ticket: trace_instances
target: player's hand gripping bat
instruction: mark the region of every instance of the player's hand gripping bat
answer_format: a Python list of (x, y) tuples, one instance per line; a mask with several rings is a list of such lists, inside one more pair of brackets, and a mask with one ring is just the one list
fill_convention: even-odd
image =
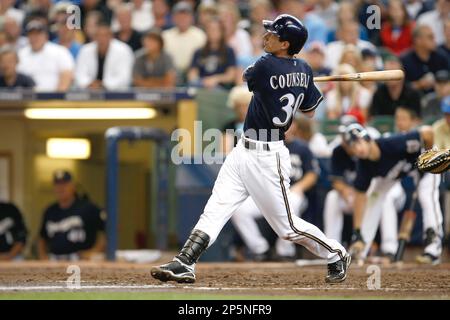
[(404, 212), (400, 228), (398, 238), (399, 239), (397, 252), (394, 258), (394, 262), (398, 262), (403, 260), (403, 257), (406, 245), (410, 240), (411, 234), (415, 221), (416, 217), (416, 213), (414, 210), (417, 200), (417, 190), (413, 193), (410, 207)]
[(386, 70), (384, 71), (363, 72), (357, 73), (353, 73), (340, 75), (322, 76), (318, 77), (314, 77), (314, 82), (339, 81), (391, 81), (402, 80), (404, 77), (404, 72), (401, 70)]

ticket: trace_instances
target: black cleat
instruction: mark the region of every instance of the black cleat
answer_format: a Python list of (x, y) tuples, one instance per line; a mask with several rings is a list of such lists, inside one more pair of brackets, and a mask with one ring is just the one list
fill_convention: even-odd
[(347, 253), (344, 257), (344, 258), (333, 263), (328, 264), (328, 274), (326, 278), (326, 282), (329, 283), (338, 283), (342, 282), (346, 279), (347, 275), (347, 271), (351, 263), (351, 256)]
[(164, 264), (160, 266), (153, 267), (151, 270), (151, 274), (153, 278), (157, 279), (164, 282), (170, 281), (174, 281), (180, 283), (194, 283), (196, 278), (195, 277), (194, 265), (188, 265), (183, 263), (176, 258), (174, 260), (168, 263)]

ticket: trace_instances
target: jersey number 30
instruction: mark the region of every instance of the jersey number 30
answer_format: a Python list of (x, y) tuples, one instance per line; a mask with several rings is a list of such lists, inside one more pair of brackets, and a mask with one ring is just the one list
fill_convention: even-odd
[(279, 117), (274, 117), (272, 120), (274, 125), (278, 126), (279, 127), (284, 127), (288, 124), (292, 117), (297, 111), (302, 103), (304, 99), (304, 93), (301, 93), (296, 99), (293, 93), (287, 93), (280, 98), (279, 101), (283, 103), (287, 99), (287, 103), (283, 106), (282, 105), (282, 110), (286, 113), (286, 117), (284, 121), (282, 122)]

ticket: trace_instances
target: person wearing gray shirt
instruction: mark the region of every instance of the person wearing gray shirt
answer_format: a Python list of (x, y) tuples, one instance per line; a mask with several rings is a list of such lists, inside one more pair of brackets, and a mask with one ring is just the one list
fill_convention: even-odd
[(152, 29), (144, 34), (142, 40), (143, 48), (137, 51), (133, 72), (133, 83), (135, 87), (156, 88), (163, 88), (174, 87), (176, 82), (176, 73), (172, 59), (168, 54), (164, 52), (164, 42), (160, 34), (160, 31), (156, 29)]

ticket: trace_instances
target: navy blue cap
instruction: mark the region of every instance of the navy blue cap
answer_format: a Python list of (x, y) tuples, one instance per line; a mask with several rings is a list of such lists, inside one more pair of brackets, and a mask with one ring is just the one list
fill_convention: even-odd
[(54, 172), (53, 177), (53, 183), (55, 184), (59, 183), (63, 183), (72, 181), (72, 176), (70, 172), (66, 170), (58, 170)]

